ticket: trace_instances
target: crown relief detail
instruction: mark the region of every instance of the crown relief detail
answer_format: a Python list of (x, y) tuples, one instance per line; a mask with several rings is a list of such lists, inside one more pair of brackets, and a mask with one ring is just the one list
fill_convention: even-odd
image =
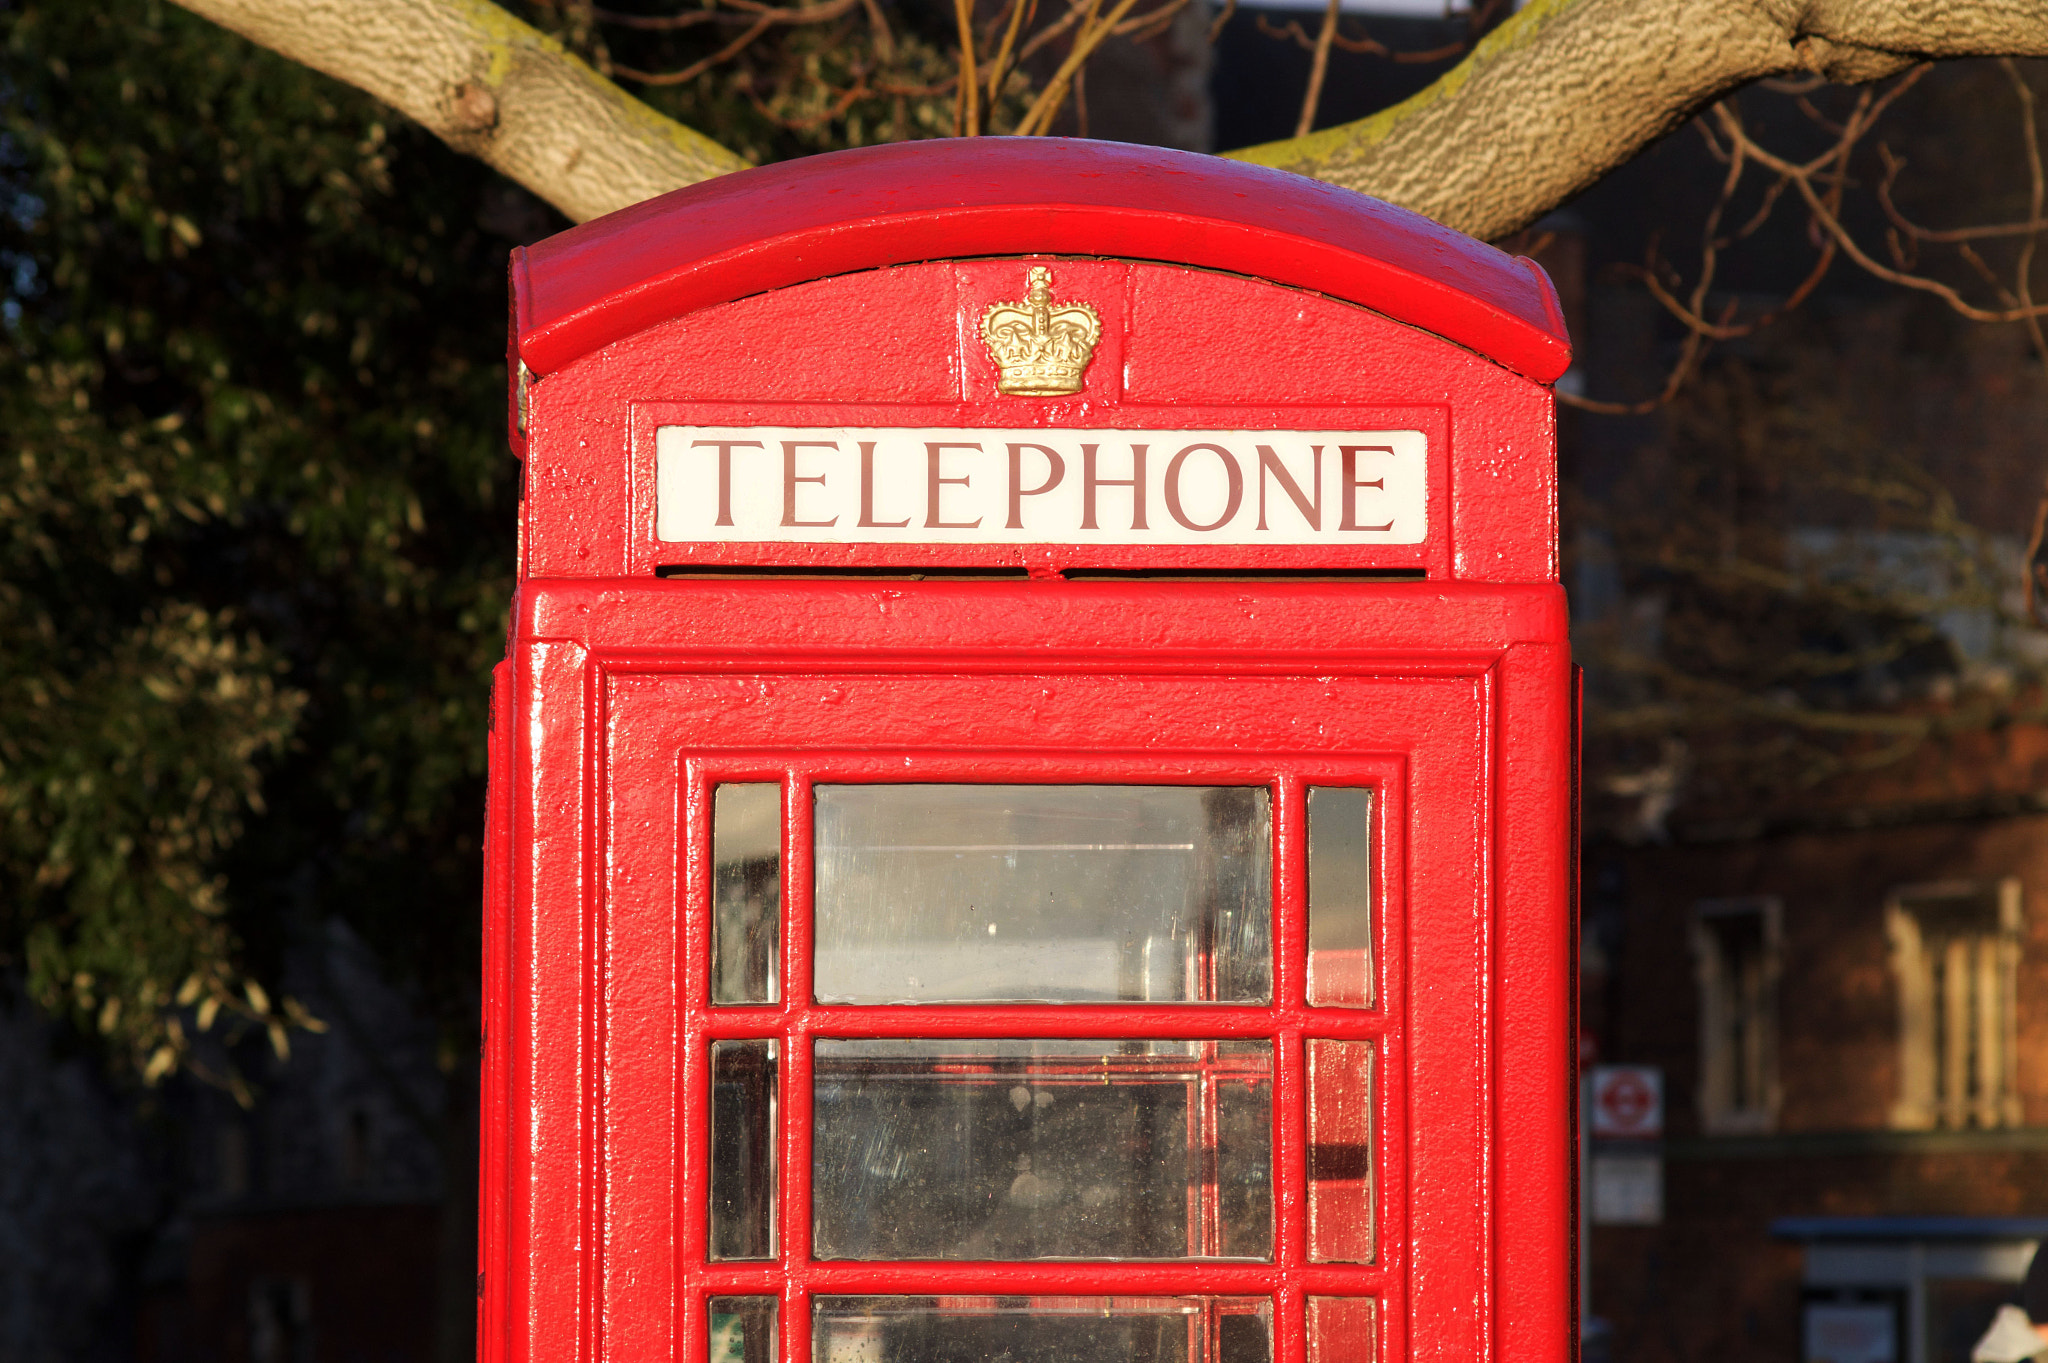
[(993, 304), (984, 314), (980, 333), (999, 370), (997, 389), (1003, 395), (1055, 396), (1079, 393), (1083, 386), (1083, 374), (1101, 334), (1101, 322), (1095, 307), (1083, 302), (1052, 302), (1050, 268), (1037, 265), (1029, 269), (1026, 300)]

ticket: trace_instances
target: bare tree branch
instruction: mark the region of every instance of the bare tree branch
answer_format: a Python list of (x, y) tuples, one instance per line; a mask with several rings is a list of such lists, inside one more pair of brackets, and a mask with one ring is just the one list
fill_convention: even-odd
[(1050, 126), (1071, 84), (1088, 60), (1135, 5), (1136, 0), (1118, 0), (1108, 15), (1098, 22), (1091, 22), (1099, 0), (1089, 0), (1087, 11), (1069, 53), (1016, 127), (1018, 135), (1044, 134)]
[[(987, 80), (988, 97), (993, 104), (1000, 92), (1021, 30), (1031, 17), (1035, 16), (1036, 4), (1034, 0), (1011, 0), (1008, 21), (1000, 47), (990, 65)], [(1032, 13), (1027, 16), (1027, 7)]]
[(1885, 174), (1878, 187), (1877, 198), (1892, 226), (1904, 237), (1920, 243), (1955, 244), (1979, 240), (2035, 235), (2048, 230), (2048, 218), (2038, 218), (2025, 222), (1988, 224), (1956, 229), (1932, 229), (1912, 222), (1898, 209), (1892, 196), (1898, 176), (1906, 169), (1906, 161), (1892, 153), (1889, 147), (1881, 145), (1878, 150), (1885, 167)]
[(1295, 133), (1297, 138), (1305, 136), (1312, 131), (1326, 76), (1331, 45), (1337, 34), (1341, 0), (1328, 0), (1323, 22), (1317, 38), (1311, 48), (1313, 54), (1310, 75)]
[(956, 99), (955, 133), (978, 137), (980, 128), (978, 61), (973, 23), (973, 0), (954, 0), (960, 48), (959, 55), (960, 73)]
[(1147, 41), (1170, 29), (1176, 16), (1190, 4), (1193, 0), (1165, 0), (1152, 10), (1127, 20), (1114, 29), (1115, 36), (1132, 38), (1135, 43)]
[[(2011, 57), (1998, 62), (2016, 98), (2029, 195), (2028, 223), (2004, 223), (1985, 228), (1929, 229), (1909, 221), (1891, 196), (1904, 164), (1885, 145), (1876, 145), (1883, 172), (1875, 194), (1889, 221), (1886, 241), (1894, 266), (1881, 265), (1850, 233), (1844, 222), (1844, 193), (1852, 182), (1851, 160), (1885, 113), (1932, 69), (1923, 62), (1888, 84), (1865, 87), (1839, 122), (1802, 88), (1779, 88), (1811, 123), (1834, 139), (1827, 149), (1800, 162), (1775, 154), (1758, 143), (1743, 123), (1740, 94), (1715, 104), (1694, 123), (1710, 153), (1728, 169), (1702, 229), (1698, 276), (1688, 299), (1678, 297), (1678, 273), (1662, 258), (1653, 236), (1644, 265), (1624, 268), (1689, 334), (1660, 391), (1636, 401), (1608, 401), (1560, 391), (1560, 403), (1606, 414), (1643, 414), (1670, 402), (1698, 372), (1709, 344), (1753, 335), (1805, 304), (1839, 256), (1890, 284), (1934, 295), (1956, 313), (1975, 322), (2024, 325), (2036, 356), (2048, 367), (2048, 306), (2035, 302), (2032, 278), (2048, 197), (2034, 92)], [(1818, 249), (1817, 258), (1800, 283), (1782, 300), (1740, 321), (1733, 300), (1711, 319), (1705, 309), (1723, 250), (1757, 231), (1768, 219), (1789, 187), (1808, 207), (1808, 234)], [(1986, 284), (2002, 306), (1992, 308), (1972, 303), (1959, 289), (1917, 269), (1921, 245), (1954, 246), (1958, 258)], [(1730, 235), (1720, 235), (1720, 223), (1752, 163), (1773, 175), (1754, 214)], [(1991, 237), (2020, 237), (2011, 283), (2001, 278), (1971, 242)]]
[(281, 54), (363, 90), (412, 118), (458, 151), (478, 157), (580, 222), (672, 189), (745, 167), (746, 160), (645, 105), (542, 34), (486, 0), (178, 0), (181, 5)]
[(1235, 16), (1239, 0), (1224, 0), (1224, 3), (1213, 20), (1209, 30), (1208, 41), (1213, 45), (1218, 39), (1231, 19)]
[[(1724, 135), (1743, 140), (1747, 156), (1791, 179), (1815, 220), (1831, 240), (1862, 269), (1886, 282), (1937, 296), (1955, 312), (1977, 322), (2032, 322), (2048, 310), (2048, 305), (2036, 305), (2012, 294), (2011, 306), (1994, 309), (1971, 304), (1957, 289), (1936, 279), (1890, 268), (1869, 255), (1839, 220), (1839, 205), (1813, 186), (1813, 173), (1766, 150), (1747, 138), (1734, 114), (1724, 104), (1714, 110)], [(2031, 260), (2031, 238), (2024, 255)]]
[[(778, 22), (771, 12), (754, 19), (747, 29), (721, 49), (679, 70), (670, 72), (645, 72), (614, 63), (611, 68), (616, 75), (644, 84), (660, 86), (686, 83), (739, 54)], [(852, 0), (840, 0), (836, 7), (841, 11), (851, 7)]]
[[(2029, 219), (2037, 221), (2041, 219), (2048, 194), (2048, 176), (2044, 173), (2034, 93), (2012, 60), (2002, 59), (2001, 66), (2021, 106), (2022, 139), (2028, 163), (2029, 181)], [(2039, 237), (2032, 233), (2025, 235), (2014, 270), (2015, 288), (2013, 300), (2024, 313), (2024, 319), (2037, 356), (2044, 364), (2048, 364), (2048, 335), (2044, 335), (2041, 313), (2034, 306), (2031, 277)]]
[(1464, 62), (1409, 101), (1364, 120), (1230, 155), (1330, 181), (1414, 209), (1464, 231), (1490, 239), (1516, 230), (1581, 191), (1700, 109), (1738, 87), (1762, 78), (1806, 71), (1844, 83), (1874, 80), (1931, 57), (2048, 55), (2048, 6), (2037, 0), (1535, 0), (1487, 36)]
[[(1851, 83), (1873, 80), (1930, 57), (2048, 55), (2048, 0), (1535, 0), (1486, 37), (1466, 60), (1415, 98), (1366, 120), (1234, 154), (1244, 159), (1303, 173), (1386, 199), (1482, 237), (1503, 236), (1562, 203), (1699, 110), (1742, 84), (1799, 72)], [(477, 155), (580, 221), (744, 165), (740, 157), (638, 102), (543, 35), (484, 0), (177, 0), (185, 7), (384, 100), (466, 153)], [(1088, 47), (1095, 5), (1073, 4), (1065, 20), (1020, 46), (1016, 60), (1078, 20), (1077, 47)], [(1073, 71), (1055, 80), (1063, 99)], [(1049, 122), (1050, 108), (1027, 124)]]

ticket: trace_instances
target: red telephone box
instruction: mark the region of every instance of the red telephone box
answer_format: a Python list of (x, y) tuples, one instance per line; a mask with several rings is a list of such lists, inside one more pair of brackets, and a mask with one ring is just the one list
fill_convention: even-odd
[(1396, 1360), (1565, 1360), (1572, 1340), (1571, 680), (1558, 566), (1552, 393), (1568, 352), (1554, 293), (1539, 269), (1407, 213), (1312, 181), (1204, 157), (1083, 142), (981, 139), (861, 150), (727, 176), (560, 234), (514, 258), (513, 417), (525, 471), (519, 592), (493, 712), (481, 1296), (482, 1358), (510, 1363), (1392, 1363)]

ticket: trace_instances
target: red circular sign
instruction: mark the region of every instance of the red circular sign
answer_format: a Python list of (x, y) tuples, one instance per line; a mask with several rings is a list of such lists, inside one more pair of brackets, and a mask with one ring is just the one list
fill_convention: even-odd
[(1615, 1128), (1631, 1128), (1641, 1125), (1651, 1113), (1655, 1105), (1655, 1096), (1641, 1076), (1629, 1071), (1622, 1071), (1611, 1078), (1603, 1085), (1598, 1100), (1602, 1110)]

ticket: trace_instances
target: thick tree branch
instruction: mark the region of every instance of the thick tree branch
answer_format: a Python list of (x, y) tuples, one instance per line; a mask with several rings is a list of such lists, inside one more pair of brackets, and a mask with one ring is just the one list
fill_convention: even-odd
[(1473, 235), (1491, 239), (1518, 229), (1584, 189), (1715, 99), (1757, 78), (1810, 71), (1844, 83), (1873, 80), (1930, 57), (2048, 55), (2048, 4), (2041, 0), (1535, 0), (1483, 40), (1466, 61), (1408, 101), (1364, 120), (1231, 155), (1318, 178), (1409, 207)]
[(717, 143), (653, 110), (564, 50), (561, 45), (486, 0), (176, 0), (185, 7), (279, 53), (371, 94), (423, 125), (458, 151), (474, 155), (581, 222), (666, 191), (744, 167), (748, 163)]
[[(1565, 201), (1715, 99), (1756, 78), (1812, 71), (1838, 81), (1868, 81), (1932, 57), (2048, 55), (2048, 0), (1533, 0), (1448, 74), (1412, 99), (1365, 120), (1234, 154), (1243, 159), (1302, 173), (1394, 202), (1481, 237), (1505, 236)], [(634, 99), (547, 38), (485, 0), (177, 0), (269, 48), (382, 98), (465, 153), (476, 155), (580, 221), (743, 165), (742, 159)]]

